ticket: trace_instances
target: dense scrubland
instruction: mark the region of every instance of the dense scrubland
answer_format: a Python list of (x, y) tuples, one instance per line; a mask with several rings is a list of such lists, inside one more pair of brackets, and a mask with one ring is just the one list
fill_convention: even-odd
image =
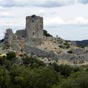
[(81, 67), (64, 65), (58, 65), (55, 63), (47, 65), (41, 61), (39, 60), (35, 57), (31, 56), (29, 58), (26, 54), (24, 57), (18, 58), (17, 58), (15, 53), (14, 52), (10, 52), (5, 56), (0, 57), (0, 88), (88, 88), (88, 66), (83, 66), (85, 67), (81, 66)]

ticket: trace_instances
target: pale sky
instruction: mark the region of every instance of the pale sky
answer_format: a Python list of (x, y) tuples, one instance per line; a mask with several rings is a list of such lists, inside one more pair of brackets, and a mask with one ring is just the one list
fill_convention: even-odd
[(25, 27), (25, 17), (34, 14), (41, 16), (44, 18), (44, 29), (48, 30), (51, 34), (55, 36), (57, 35), (65, 39), (72, 40), (79, 40), (88, 39), (88, 0), (0, 0), (0, 40), (3, 37), (5, 32), (6, 28), (12, 28), (14, 32), (19, 29), (24, 29)]

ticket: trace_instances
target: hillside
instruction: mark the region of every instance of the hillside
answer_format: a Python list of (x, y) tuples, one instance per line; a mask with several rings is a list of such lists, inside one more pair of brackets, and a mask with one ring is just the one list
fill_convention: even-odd
[(43, 22), (43, 17), (38, 16), (34, 15), (30, 16), (27, 16), (26, 19), (26, 24), (24, 29), (18, 30), (17, 30), (15, 34), (11, 28), (7, 29), (6, 28), (6, 32), (4, 37), (5, 38), (0, 41), (0, 54), (2, 55), (7, 53), (11, 51), (12, 51), (16, 52), (17, 56), (17, 57), (21, 58), (19, 57), (25, 54), (28, 56), (32, 55), (35, 56), (35, 55), (40, 58), (38, 59), (45, 61), (43, 62), (50, 64), (48, 63), (52, 63), (57, 62), (57, 64), (62, 64), (60, 63), (65, 64), (76, 65), (80, 65), (84, 64), (88, 62), (88, 49), (86, 48), (84, 48), (84, 49), (77, 46), (78, 45), (74, 43), (76, 42), (70, 41), (68, 41), (63, 39), (59, 37), (58, 36), (54, 37), (45, 30), (44, 31)]

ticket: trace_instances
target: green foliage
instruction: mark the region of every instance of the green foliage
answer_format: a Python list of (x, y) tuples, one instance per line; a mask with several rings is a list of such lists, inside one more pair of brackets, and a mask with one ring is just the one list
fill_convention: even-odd
[(28, 87), (33, 88), (50, 88), (55, 84), (60, 81), (61, 76), (56, 73), (56, 72), (49, 68), (44, 67), (40, 68), (37, 68), (31, 69), (28, 67), (20, 66), (22, 67), (18, 66), (13, 66), (10, 70), (10, 74), (12, 81), (12, 88), (30, 88)]
[(67, 41), (58, 46), (61, 48), (66, 49), (70, 48), (70, 46), (68, 42)]
[(45, 66), (45, 65), (42, 61), (38, 60), (39, 59), (34, 57), (30, 56), (32, 57), (26, 57), (22, 58), (24, 66), (25, 65), (31, 65), (29, 66), (33, 68), (34, 67)]
[(2, 66), (4, 63), (4, 59), (6, 58), (0, 57), (0, 65)]
[(48, 37), (52, 37), (51, 33), (50, 35), (46, 30), (43, 30), (43, 34)]
[[(12, 52), (11, 52), (7, 54), (7, 57), (0, 57), (0, 88), (88, 88), (88, 66), (82, 67), (75, 67), (74, 65), (74, 67), (66, 65), (57, 65), (56, 63), (52, 64), (51, 64), (48, 66), (46, 65), (41, 61), (37, 58), (32, 56), (31, 57), (27, 57), (27, 56), (23, 58), (16, 58), (15, 54)], [(18, 63), (19, 59), (21, 63), (22, 61), (22, 64)]]
[[(8, 71), (3, 67), (0, 67), (0, 88), (8, 88), (9, 85), (11, 80), (10, 81), (10, 76)], [(10, 88), (10, 87), (9, 86), (9, 88)]]
[(7, 55), (7, 59), (10, 60), (14, 60), (12, 59), (16, 58), (16, 53), (14, 52), (8, 52)]
[[(64, 81), (60, 86), (60, 88), (88, 88), (88, 72), (77, 72), (79, 73), (75, 73), (73, 76), (73, 77), (71, 77)], [(76, 76), (74, 76), (74, 75), (75, 75)]]
[(68, 65), (57, 65), (55, 62), (53, 65), (53, 69), (57, 72), (58, 72), (62, 75), (67, 78), (75, 69), (74, 69)]

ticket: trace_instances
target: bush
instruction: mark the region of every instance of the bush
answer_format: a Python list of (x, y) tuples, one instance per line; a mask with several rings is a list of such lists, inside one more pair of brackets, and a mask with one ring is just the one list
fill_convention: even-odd
[(8, 52), (7, 55), (7, 59), (10, 60), (14, 60), (12, 59), (16, 58), (16, 53), (14, 52)]
[(33, 88), (51, 88), (55, 83), (56, 85), (58, 81), (59, 82), (61, 78), (61, 76), (51, 69), (49, 68), (45, 68), (47, 67), (43, 68), (45, 67), (31, 69), (28, 67), (20, 66), (22, 67), (18, 66), (14, 66), (10, 69), (10, 73), (12, 81), (12, 86), (13, 84), (12, 88), (30, 88), (28, 87)]
[(34, 67), (45, 66), (45, 64), (41, 61), (36, 58), (31, 56), (32, 57), (28, 57), (22, 58), (24, 66), (25, 65), (29, 65), (30, 67)]
[(50, 35), (46, 30), (43, 30), (43, 34), (47, 37), (52, 37), (51, 33)]
[[(3, 88), (9, 88), (7, 87), (10, 86), (10, 82), (11, 82), (9, 73), (4, 67), (0, 67), (0, 87)], [(12, 87), (9, 87), (10, 88)]]
[(69, 76), (70, 76), (70, 74), (74, 71), (73, 68), (68, 65), (58, 65), (54, 63), (53, 65), (53, 69), (57, 72), (58, 72), (66, 78)]
[(88, 72), (80, 72), (76, 73), (71, 77), (66, 80), (61, 84), (59, 88), (88, 88)]
[(68, 43), (64, 43), (64, 44), (58, 46), (61, 48), (66, 49), (70, 48), (70, 45)]

